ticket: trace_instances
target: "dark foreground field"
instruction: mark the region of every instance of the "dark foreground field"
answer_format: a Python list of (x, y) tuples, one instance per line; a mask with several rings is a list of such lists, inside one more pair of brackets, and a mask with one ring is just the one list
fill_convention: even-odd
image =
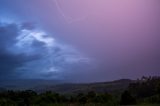
[(125, 80), (121, 80), (112, 82), (104, 83), (80, 84), (65, 84), (48, 87), (46, 89), (46, 87), (36, 90), (38, 89), (26, 90), (11, 90), (1, 89), (0, 96), (0, 106), (121, 106), (160, 106), (160, 77), (142, 77), (142, 78), (135, 81)]

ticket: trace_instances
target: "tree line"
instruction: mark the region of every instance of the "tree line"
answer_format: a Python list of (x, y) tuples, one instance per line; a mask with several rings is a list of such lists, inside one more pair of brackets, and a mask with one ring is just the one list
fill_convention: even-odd
[(142, 77), (141, 79), (137, 79), (137, 80), (129, 84), (128, 88), (125, 89), (127, 90), (121, 91), (121, 94), (114, 95), (107, 92), (103, 93), (98, 93), (94, 91), (91, 91), (87, 93), (79, 93), (75, 95), (69, 94), (71, 95), (67, 94), (66, 95), (53, 92), (49, 91), (42, 93), (38, 93), (34, 91), (30, 90), (20, 91), (13, 91), (11, 90), (0, 92), (0, 106), (62, 106), (67, 106), (70, 104), (74, 105), (72, 106), (82, 105), (91, 106), (94, 104), (98, 104), (101, 106), (107, 106), (105, 105), (112, 106), (125, 105), (144, 104), (160, 104), (160, 77), (154, 77), (156, 76), (152, 77)]
[(57, 93), (53, 93), (55, 92), (48, 91), (44, 93), (39, 94), (34, 91), (30, 90), (25, 90), (27, 91), (9, 91), (1, 92), (0, 95), (0, 106), (51, 106), (55, 105), (59, 106), (60, 104), (62, 105), (64, 104), (66, 106), (66, 104), (69, 104), (82, 105), (90, 103), (91, 104), (109, 104), (110, 106), (115, 105), (115, 103), (114, 99), (111, 95), (107, 93), (101, 94), (97, 94), (93, 91), (88, 92), (87, 94), (81, 93), (78, 94), (73, 96), (74, 95), (64, 95)]

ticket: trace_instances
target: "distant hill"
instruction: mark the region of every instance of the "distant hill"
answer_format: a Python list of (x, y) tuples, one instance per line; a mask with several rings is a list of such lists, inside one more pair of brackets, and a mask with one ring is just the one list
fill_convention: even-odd
[(37, 86), (51, 86), (57, 84), (62, 84), (63, 81), (55, 80), (50, 80), (36, 79), (25, 79), (17, 80), (19, 79), (15, 80), (16, 79), (12, 80), (0, 80), (0, 88), (4, 88), (10, 90), (24, 90), (33, 88)]
[(6, 89), (9, 90), (26, 90), (28, 89), (33, 90), (39, 92), (51, 91), (59, 93), (68, 94), (86, 93), (90, 91), (95, 91), (100, 93), (109, 92), (113, 94), (116, 93), (116, 94), (119, 93), (123, 92), (133, 80), (127, 79), (122, 79), (108, 82), (104, 82), (86, 83), (64, 83), (64, 81), (48, 80), (36, 79), (30, 79), (28, 80), (10, 80), (0, 81), (0, 88), (4, 88), (2, 90)]
[(133, 80), (125, 79), (120, 79), (122, 80), (118, 80), (109, 82), (105, 82), (91, 83), (75, 83), (77, 84), (71, 83), (61, 84), (49, 86), (41, 86), (34, 88), (33, 89), (38, 92), (51, 91), (52, 91), (65, 94), (73, 94), (82, 93), (86, 93), (90, 91), (95, 91), (100, 93), (109, 92), (114, 94), (115, 93), (120, 93), (124, 91)]
[(3, 92), (7, 90), (4, 88), (0, 88), (0, 92)]

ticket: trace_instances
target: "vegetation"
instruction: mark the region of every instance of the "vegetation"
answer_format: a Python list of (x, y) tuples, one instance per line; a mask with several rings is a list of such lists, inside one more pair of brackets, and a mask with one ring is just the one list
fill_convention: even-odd
[(143, 105), (152, 104), (160, 104), (160, 77), (142, 77), (139, 81), (139, 79), (129, 84), (128, 88), (125, 90), (120, 94), (115, 95), (115, 94), (105, 92), (101, 93), (93, 91), (92, 91), (85, 93), (79, 93), (75, 95), (71, 94), (61, 94), (49, 91), (41, 93), (37, 93), (37, 92), (31, 90), (21, 91), (6, 91), (0, 92), (0, 106), (69, 106), (67, 105), (74, 106), (109, 106), (128, 105), (135, 105), (139, 104)]
[(138, 103), (145, 103), (158, 104), (156, 103), (160, 104), (160, 77), (155, 77), (156, 76), (152, 77), (143, 77), (139, 80), (135, 81), (135, 82), (130, 84), (128, 88), (129, 92), (136, 98)]
[(36, 92), (29, 90), (25, 90), (27, 91), (8, 91), (0, 93), (0, 105), (3, 106), (44, 106), (49, 105), (47, 106), (62, 104), (60, 105), (69, 104), (73, 104), (78, 105), (83, 104), (83, 105), (87, 103), (88, 104), (93, 104), (91, 103), (98, 104), (109, 104), (110, 106), (114, 105), (114, 102), (112, 96), (107, 93), (103, 94), (97, 94), (93, 91), (89, 92), (86, 94), (80, 93), (73, 97), (74, 96), (67, 96), (61, 95), (57, 93), (54, 93), (49, 91), (44, 93), (38, 94)]

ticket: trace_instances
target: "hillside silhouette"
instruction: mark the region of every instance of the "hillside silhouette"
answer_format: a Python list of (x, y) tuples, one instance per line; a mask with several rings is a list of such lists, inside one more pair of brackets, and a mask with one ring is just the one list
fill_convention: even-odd
[(159, 106), (160, 102), (160, 77), (154, 76), (152, 77), (141, 77), (143, 78), (132, 81), (134, 80), (123, 79), (110, 82), (95, 83), (83, 84), (60, 84), (52, 86), (46, 86), (42, 88), (36, 88), (28, 90), (8, 90), (4, 88), (1, 88), (0, 97), (0, 106), (69, 106), (67, 105), (79, 106), (83, 105), (88, 106), (97, 105), (104, 106), (108, 105), (109, 106), (128, 105), (149, 104), (147, 105), (156, 104)]

